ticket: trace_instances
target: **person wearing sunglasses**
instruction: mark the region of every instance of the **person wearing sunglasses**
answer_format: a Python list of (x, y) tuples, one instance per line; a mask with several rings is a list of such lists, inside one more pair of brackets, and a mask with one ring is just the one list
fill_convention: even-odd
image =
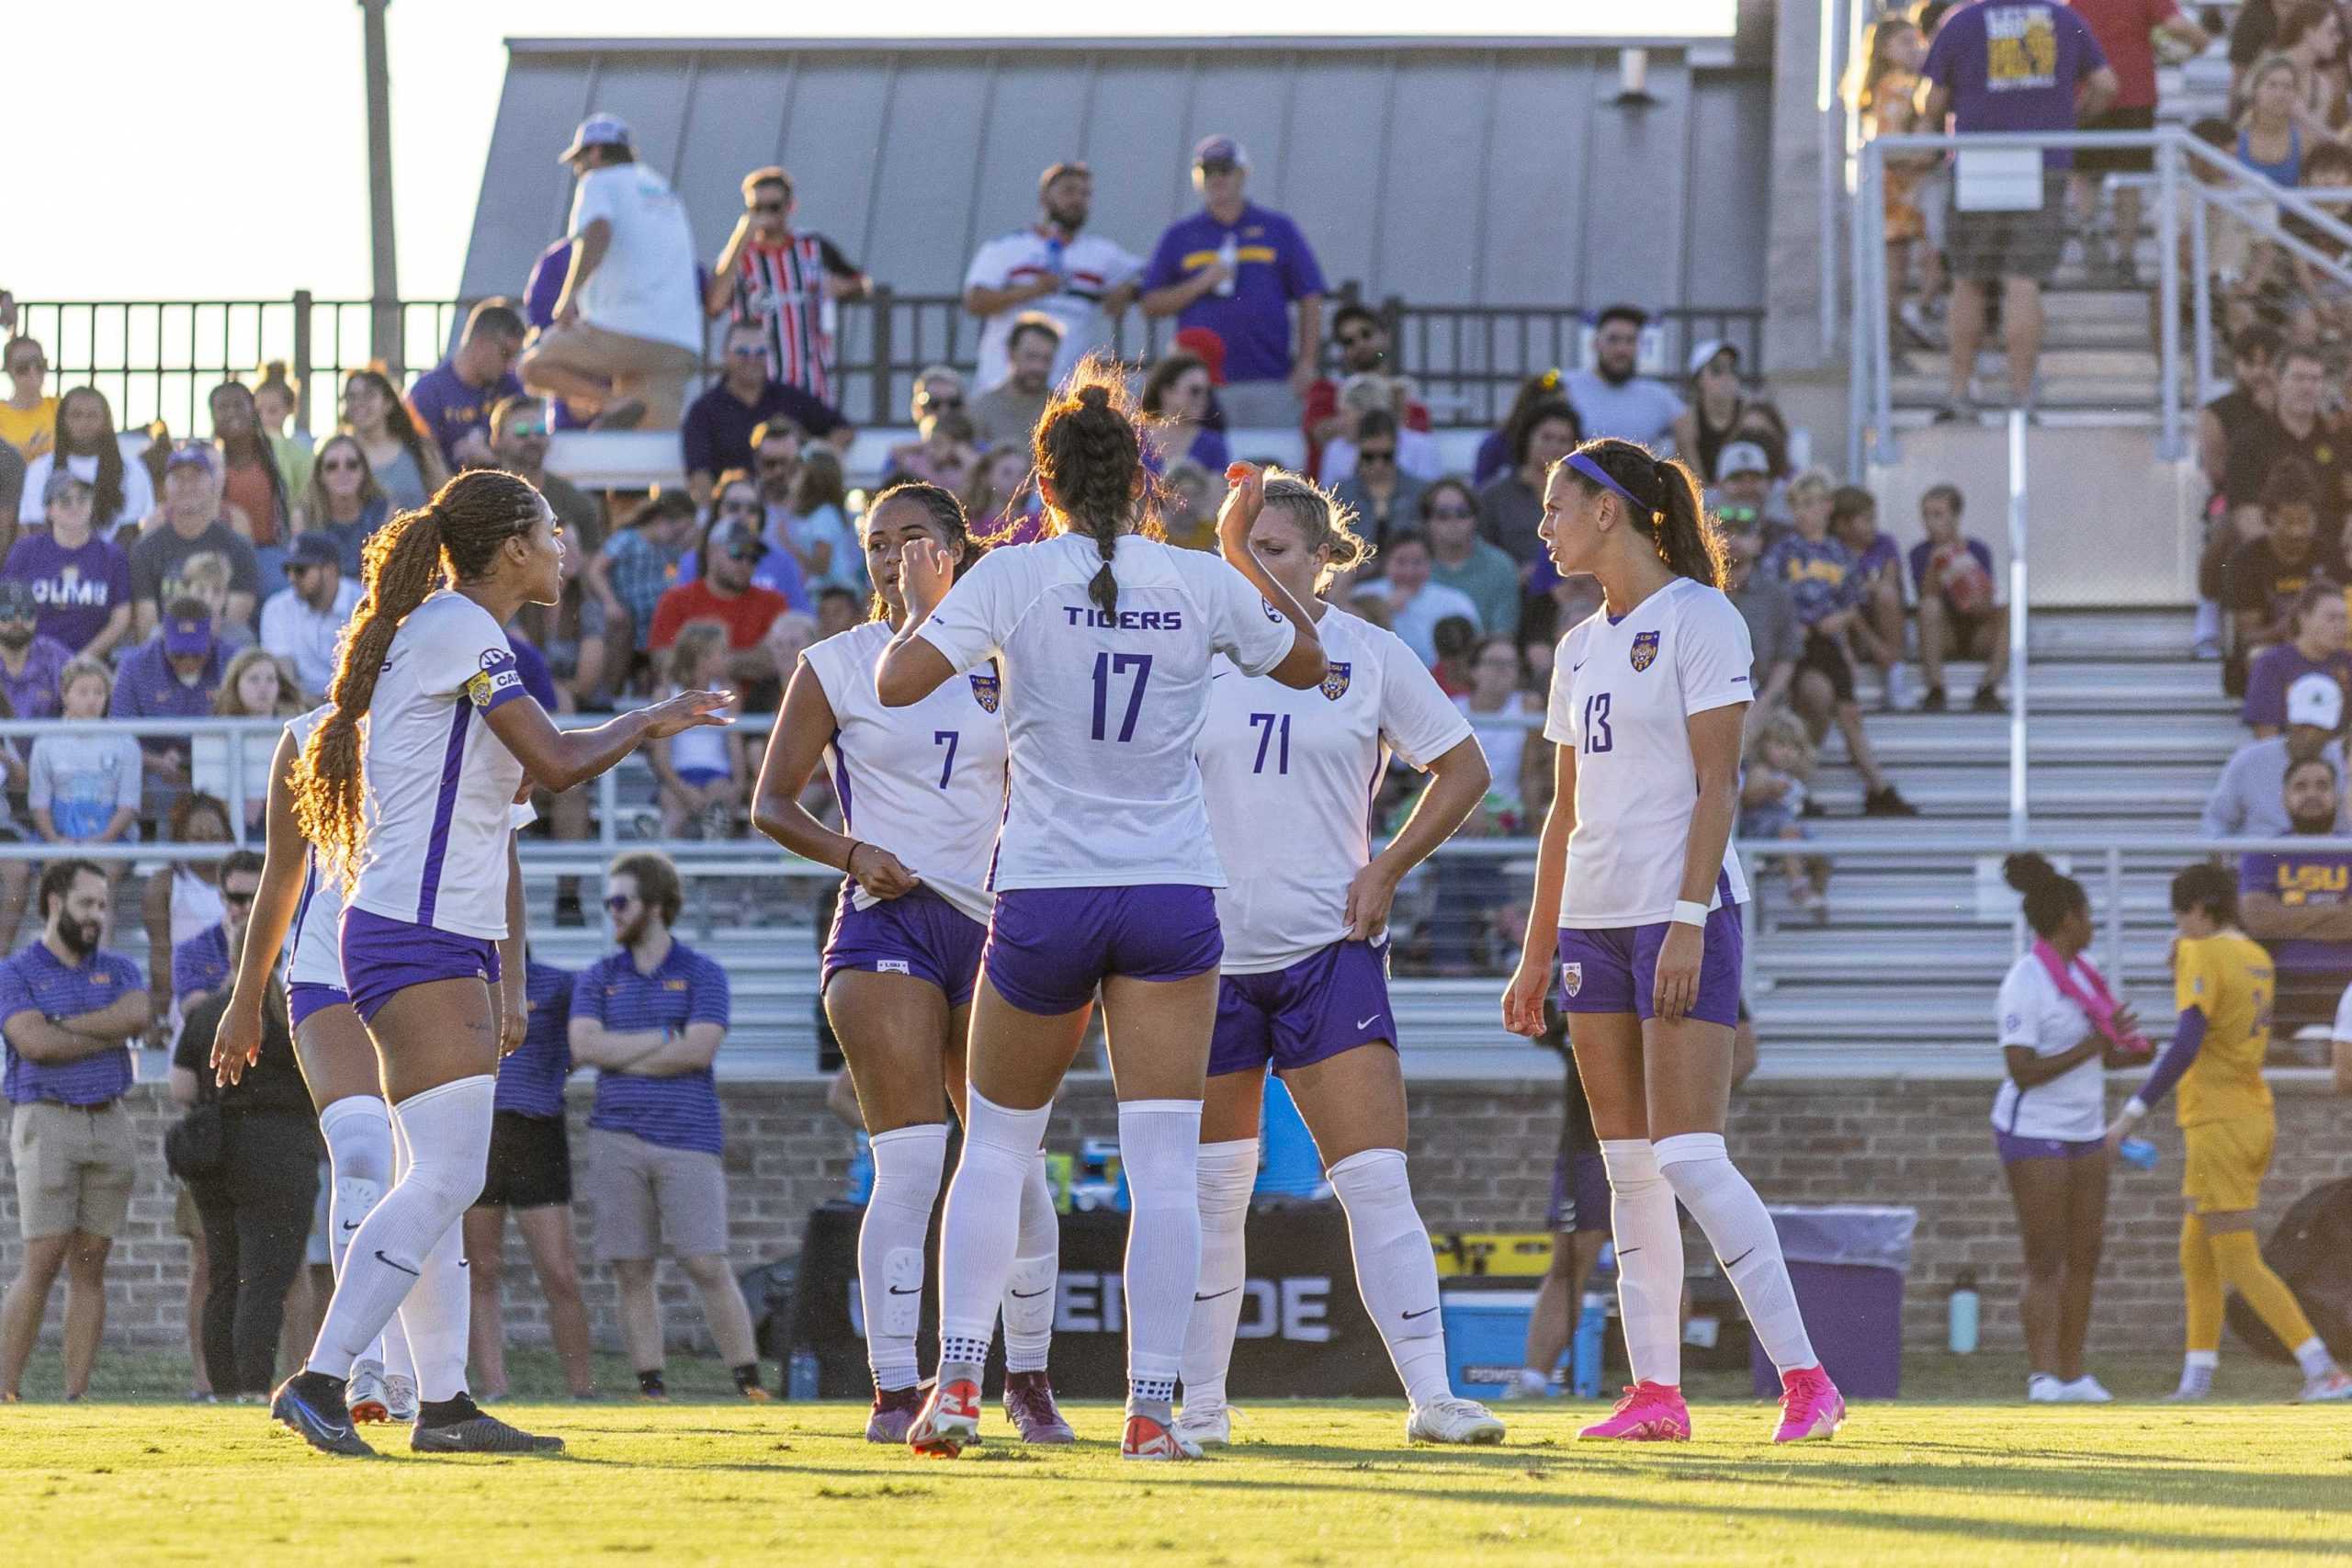
[[(1340, 392), (1342, 379), (1362, 375), (1393, 375), (1390, 334), (1379, 313), (1363, 304), (1351, 302), (1341, 305), (1332, 317), (1332, 333), (1340, 358), (1340, 375), (1319, 376), (1307, 389), (1301, 423), (1307, 441), (1307, 466), (1310, 476), (1335, 485), (1346, 477), (1341, 474), (1323, 474), (1324, 444), (1352, 434), (1361, 443), (1360, 417), (1342, 407)], [(1425, 433), (1432, 427), (1429, 408), (1408, 391), (1397, 416), (1406, 429)]]
[(718, 474), (753, 466), (753, 433), (774, 421), (786, 420), (811, 437), (828, 441), (845, 453), (855, 430), (839, 412), (800, 386), (777, 379), (770, 375), (766, 334), (756, 321), (736, 321), (726, 333), (720, 378), (691, 403), (681, 428), (681, 449), (689, 489), (698, 504), (707, 504)]
[(963, 309), (985, 322), (977, 353), (976, 387), (985, 394), (1012, 375), (1012, 350), (1015, 325), (1025, 316), (1040, 313), (1060, 329), (1047, 380), (1056, 384), (1088, 354), (1113, 351), (1114, 326), (1135, 299), (1145, 262), (1105, 235), (1082, 232), (1090, 218), (1093, 190), (1091, 172), (1083, 163), (1063, 162), (1049, 166), (1039, 178), (1039, 216), (1031, 225), (988, 242), (976, 254), (965, 276)]
[(1331, 486), (1336, 500), (1354, 512), (1360, 530), (1373, 542), (1375, 552), (1384, 547), (1392, 531), (1417, 526), (1427, 489), (1424, 480), (1404, 470), (1397, 461), (1399, 425), (1394, 414), (1382, 409), (1363, 413), (1356, 423), (1354, 466), (1350, 473)]
[(52, 449), (59, 399), (44, 394), (43, 384), (49, 367), (42, 345), (34, 338), (19, 335), (7, 340), (3, 359), (10, 389), (7, 396), (0, 400), (0, 440), (15, 447), (19, 456), (28, 461)]
[(794, 181), (782, 167), (769, 166), (751, 171), (741, 181), (745, 207), (713, 268), (704, 294), (705, 313), (714, 318), (727, 313), (759, 329), (765, 351), (767, 378), (798, 388), (829, 405), (839, 402), (842, 389), (836, 369), (838, 302), (868, 295), (873, 282), (828, 237), (813, 232), (795, 232), (790, 222), (797, 209)]
[(659, 658), (675, 646), (684, 628), (697, 622), (718, 622), (727, 632), (727, 681), (758, 711), (772, 711), (780, 689), (779, 670), (764, 641), (776, 618), (792, 609), (808, 609), (804, 587), (797, 604), (784, 592), (754, 581), (754, 575), (771, 553), (754, 521), (739, 515), (719, 517), (707, 531), (696, 576), (663, 592), (654, 608), (649, 648)]

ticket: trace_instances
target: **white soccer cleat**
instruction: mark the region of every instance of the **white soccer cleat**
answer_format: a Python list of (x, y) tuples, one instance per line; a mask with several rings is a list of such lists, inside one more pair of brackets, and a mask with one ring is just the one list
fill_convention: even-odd
[(399, 1423), (413, 1423), (419, 1415), (419, 1395), (414, 1379), (398, 1374), (388, 1373), (383, 1378), (389, 1420)]
[(2061, 1385), (2055, 1397), (2061, 1403), (2107, 1404), (2113, 1402), (2113, 1395), (2094, 1377), (2086, 1373), (2081, 1377)]
[(1188, 1402), (1171, 1428), (1179, 1440), (1190, 1442), (1197, 1448), (1230, 1446), (1231, 1409), (1224, 1404), (1195, 1403)]
[(2071, 1385), (2059, 1382), (2053, 1375), (2036, 1372), (2029, 1376), (2027, 1398), (2030, 1403), (2053, 1403), (2065, 1402), (2064, 1390)]
[(2336, 1402), (2352, 1400), (2352, 1379), (2340, 1367), (2332, 1367), (2321, 1374), (2307, 1381), (2298, 1396), (2297, 1403)]
[(1411, 1408), (1405, 1430), (1408, 1441), (1461, 1445), (1488, 1445), (1500, 1443), (1505, 1434), (1504, 1424), (1479, 1403), (1457, 1397), (1445, 1397)]
[(345, 1404), (354, 1425), (382, 1423), (392, 1418), (387, 1381), (380, 1363), (371, 1359), (361, 1359), (353, 1364), (346, 1387)]

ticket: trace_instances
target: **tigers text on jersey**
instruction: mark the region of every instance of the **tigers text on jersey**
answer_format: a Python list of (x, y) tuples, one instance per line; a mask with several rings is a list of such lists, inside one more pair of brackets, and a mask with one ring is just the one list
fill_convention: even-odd
[(1411, 650), (1394, 634), (1333, 607), (1316, 625), (1330, 664), (1321, 685), (1303, 691), (1222, 668), (1212, 671), (1208, 719), (1196, 745), (1218, 856), (1246, 872), (1217, 897), (1227, 975), (1282, 969), (1344, 938), (1347, 887), (1370, 857), (1370, 808), (1392, 750), (1420, 769), (1472, 734), (1468, 724)]
[[(1545, 731), (1547, 740), (1576, 748), (1575, 827), (1568, 846), (1559, 925), (1585, 929), (1632, 927), (1668, 920), (1679, 897), (1698, 780), (1686, 722), (1691, 715), (1751, 700), (1751, 645), (1745, 620), (1723, 593), (1693, 580), (1679, 577), (1617, 620), (1598, 612), (1568, 631), (1556, 651)], [(1709, 907), (1746, 902), (1749, 895), (1736, 852), (1728, 844)]]
[[(815, 644), (802, 655), (833, 709), (835, 730), (825, 754), (848, 834), (887, 850), (932, 889), (974, 920), (986, 924), (993, 901), (985, 886), (1005, 807), (1006, 739), (998, 675), (987, 667), (953, 677), (920, 702), (903, 708), (885, 707), (876, 695), (876, 664), (893, 632), (878, 619)], [(853, 881), (853, 906), (865, 910), (876, 901)]]
[(1093, 539), (1073, 536), (991, 551), (954, 586), (919, 632), (961, 673), (999, 660), (1009, 763), (1009, 796), (991, 882), (993, 889), (1166, 884), (1222, 886), (1226, 881), (1212, 840), (1194, 748), (1207, 713), (1210, 668), (1221, 653), (1251, 675), (1264, 674), (1287, 656), (1295, 633), (1237, 570), (1219, 558), (1130, 535), (1116, 544), (1117, 611), (1107, 615), (1089, 598), (1088, 584), (1102, 563)]
[(378, 680), (363, 738), (367, 838), (348, 903), (385, 918), (496, 942), (506, 935), (507, 843), (513, 801), (525, 773), (522, 764), (488, 728), (484, 716), (498, 705), (526, 695), (509, 643), (492, 616), (461, 593), (446, 590), (431, 595), (401, 623)]

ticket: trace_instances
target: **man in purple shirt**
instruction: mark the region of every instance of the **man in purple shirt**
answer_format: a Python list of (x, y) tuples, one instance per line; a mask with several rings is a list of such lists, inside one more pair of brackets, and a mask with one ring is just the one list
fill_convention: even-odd
[(5, 694), (12, 716), (21, 719), (55, 717), (62, 707), (58, 677), (74, 656), (74, 650), (59, 640), (36, 632), (38, 611), (32, 589), (22, 581), (0, 578), (0, 693)]
[(526, 323), (510, 300), (494, 299), (477, 303), (469, 316), (458, 348), (413, 384), (406, 399), (413, 420), (438, 444), (452, 474), (465, 468), (491, 466), (490, 412), (503, 398), (523, 396), (524, 388), (514, 373), (526, 333)]
[[(1942, 129), (1948, 114), (1956, 132), (2069, 131), (2106, 108), (2119, 86), (2087, 23), (2062, 0), (1973, 0), (1946, 15), (1922, 68), (1919, 106), (1923, 130)], [(1950, 398), (1939, 421), (1973, 419), (1973, 372), (1983, 336), (1987, 287), (2001, 283), (2011, 398), (2016, 406), (2031, 407), (2035, 369), (2044, 331), (2041, 290), (2057, 266), (2066, 241), (2064, 187), (2071, 152), (2045, 151), (2042, 198), (2031, 210), (1955, 210), (1951, 219), (1947, 249), (1955, 276), (1950, 311)]]
[[(194, 718), (209, 717), (222, 672), (221, 654), (213, 634), (209, 608), (199, 600), (183, 597), (174, 601), (158, 634), (126, 656), (119, 669), (110, 714), (116, 717)], [(158, 735), (141, 737), (150, 784), (175, 790), (187, 784), (188, 741), (184, 738)]]
[[(1248, 203), (1244, 194), (1250, 161), (1246, 149), (1229, 135), (1204, 139), (1194, 150), (1194, 179), (1205, 203), (1203, 210), (1170, 226), (1160, 237), (1145, 276), (1141, 305), (1147, 317), (1178, 316), (1181, 328), (1212, 331), (1224, 344), (1223, 381), (1217, 394), (1232, 427), (1295, 427), (1300, 423), (1304, 395), (1317, 375), (1325, 281), (1311, 248), (1289, 216)], [(1295, 348), (1289, 310), (1297, 304)]]
[(0, 1301), (0, 1402), (14, 1402), (59, 1269), (67, 1273), (65, 1397), (84, 1395), (105, 1321), (105, 1259), (127, 1213), (139, 1156), (129, 1112), (119, 1103), (133, 1081), (128, 1043), (146, 1032), (151, 1012), (147, 990), (130, 959), (98, 947), (111, 904), (112, 884), (96, 863), (75, 859), (52, 862), (43, 870), (38, 898), (45, 928), (40, 941), (0, 965), (0, 1036), (5, 1036), (5, 1095), (14, 1107), (10, 1137), (24, 1249), (22, 1269)]
[(756, 320), (732, 323), (726, 333), (722, 378), (691, 403), (681, 425), (681, 446), (689, 489), (698, 505), (707, 506), (718, 475), (732, 469), (751, 469), (753, 460), (752, 434), (777, 418), (787, 420), (808, 436), (826, 441), (845, 454), (854, 430), (840, 413), (802, 388), (769, 378), (765, 331)]

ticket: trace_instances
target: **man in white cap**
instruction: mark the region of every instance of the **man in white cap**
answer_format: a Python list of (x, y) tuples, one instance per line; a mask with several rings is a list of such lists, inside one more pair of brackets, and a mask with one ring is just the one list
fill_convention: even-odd
[[(1326, 283), (1314, 253), (1289, 216), (1249, 203), (1244, 194), (1250, 162), (1246, 149), (1231, 136), (1211, 135), (1194, 149), (1194, 177), (1204, 209), (1174, 223), (1161, 234), (1143, 281), (1142, 309), (1148, 317), (1177, 315), (1181, 331), (1209, 333), (1222, 343), (1224, 384), (1217, 392), (1230, 428), (1297, 428), (1305, 396), (1317, 376)], [(1293, 333), (1291, 309), (1297, 306), (1296, 333)]]
[(1727, 530), (1758, 529), (1785, 519), (1770, 515), (1768, 509), (1771, 499), (1772, 480), (1770, 456), (1757, 443), (1741, 441), (1726, 445), (1717, 456), (1715, 483), (1708, 497), (1710, 508)]
[[(2290, 767), (2315, 757), (2329, 761), (2343, 778), (2346, 762), (2342, 743), (2343, 693), (2334, 678), (2316, 671), (2300, 677), (2289, 688), (2286, 698), (2287, 729), (2283, 734), (2247, 742), (2230, 758), (2204, 807), (2200, 830), (2206, 838), (2280, 838), (2294, 830), (2284, 802), (2284, 784)], [(2339, 797), (2335, 830), (2340, 834), (2351, 827)]]
[(685, 209), (660, 175), (637, 161), (628, 126), (616, 117), (598, 113), (584, 120), (560, 158), (578, 176), (568, 236), (572, 247), (568, 273), (556, 300), (552, 323), (526, 351), (519, 367), (524, 385), (541, 395), (559, 397), (599, 428), (676, 428), (687, 379), (700, 364), (703, 314), (696, 292), (695, 252)]

